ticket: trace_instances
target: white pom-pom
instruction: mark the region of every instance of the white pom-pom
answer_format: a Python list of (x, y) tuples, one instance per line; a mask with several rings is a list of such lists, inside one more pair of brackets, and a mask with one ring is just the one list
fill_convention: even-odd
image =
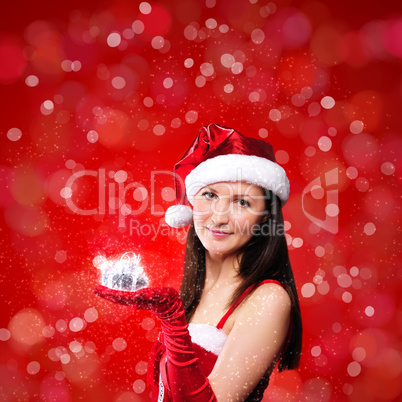
[(184, 205), (175, 205), (168, 208), (165, 215), (165, 220), (168, 225), (175, 228), (180, 228), (189, 225), (192, 221), (193, 212), (191, 207)]

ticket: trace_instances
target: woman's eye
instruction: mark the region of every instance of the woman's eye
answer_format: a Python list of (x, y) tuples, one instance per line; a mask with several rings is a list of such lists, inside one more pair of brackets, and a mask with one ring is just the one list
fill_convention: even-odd
[(238, 199), (237, 202), (239, 206), (244, 207), (248, 207), (250, 206), (249, 202), (243, 199)]
[(210, 192), (204, 192), (202, 195), (207, 199), (213, 199), (214, 197), (214, 193)]

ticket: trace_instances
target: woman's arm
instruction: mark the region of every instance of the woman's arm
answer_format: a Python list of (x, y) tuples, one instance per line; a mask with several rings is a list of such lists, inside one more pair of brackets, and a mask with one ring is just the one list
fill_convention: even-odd
[(279, 284), (268, 283), (260, 286), (236, 309), (235, 323), (218, 358), (213, 370), (209, 376), (209, 381), (218, 401), (244, 401), (257, 385), (260, 380), (270, 367), (277, 363), (282, 348), (287, 339), (287, 335), (290, 322), (291, 302), (288, 294)]
[(177, 292), (171, 288), (145, 288), (134, 293), (110, 289), (99, 285), (94, 290), (97, 294), (113, 302), (132, 306), (136, 309), (146, 309), (157, 315), (161, 321), (162, 332), (167, 355), (167, 386), (175, 401), (189, 402), (224, 401), (244, 401), (254, 388), (272, 363), (276, 361), (286, 335), (289, 322), (290, 301), (286, 292), (277, 284), (263, 284), (238, 307), (234, 326), (209, 378), (205, 377), (199, 368), (188, 330), (183, 307)]

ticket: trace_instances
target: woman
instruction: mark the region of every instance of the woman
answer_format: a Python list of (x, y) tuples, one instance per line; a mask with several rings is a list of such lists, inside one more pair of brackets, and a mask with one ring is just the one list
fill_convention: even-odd
[(171, 226), (180, 228), (189, 224), (183, 278), (179, 296), (173, 288), (148, 288), (131, 293), (98, 286), (94, 292), (112, 301), (151, 311), (160, 318), (162, 331), (151, 353), (148, 374), (153, 387), (153, 401), (260, 401), (274, 367), (279, 362), (278, 370), (297, 368), (300, 359), (302, 327), (299, 304), (284, 234), (281, 207), (288, 199), (289, 185), (285, 171), (276, 164), (273, 149), (269, 143), (244, 136), (235, 130), (214, 124), (203, 128), (183, 158), (175, 167), (176, 205), (168, 209), (164, 220)]

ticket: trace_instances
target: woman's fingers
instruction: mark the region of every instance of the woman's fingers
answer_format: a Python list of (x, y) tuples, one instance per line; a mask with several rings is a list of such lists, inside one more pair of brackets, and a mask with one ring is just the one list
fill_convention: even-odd
[(169, 287), (157, 287), (155, 288), (143, 288), (135, 292), (138, 297), (139, 298), (145, 301), (154, 302), (164, 302), (169, 301), (175, 298), (180, 297), (176, 289)]
[(157, 314), (169, 309), (169, 306), (173, 300), (177, 300), (179, 296), (178, 292), (173, 288), (162, 287), (156, 288), (143, 288), (135, 292), (122, 291), (109, 288), (98, 284), (94, 289), (94, 293), (112, 302), (124, 305), (129, 305), (137, 309), (145, 309)]
[(121, 304), (126, 305), (130, 305), (135, 306), (136, 302), (136, 297), (135, 293), (128, 292), (115, 290), (101, 285), (97, 285), (94, 289), (93, 292), (98, 295), (112, 302)]

